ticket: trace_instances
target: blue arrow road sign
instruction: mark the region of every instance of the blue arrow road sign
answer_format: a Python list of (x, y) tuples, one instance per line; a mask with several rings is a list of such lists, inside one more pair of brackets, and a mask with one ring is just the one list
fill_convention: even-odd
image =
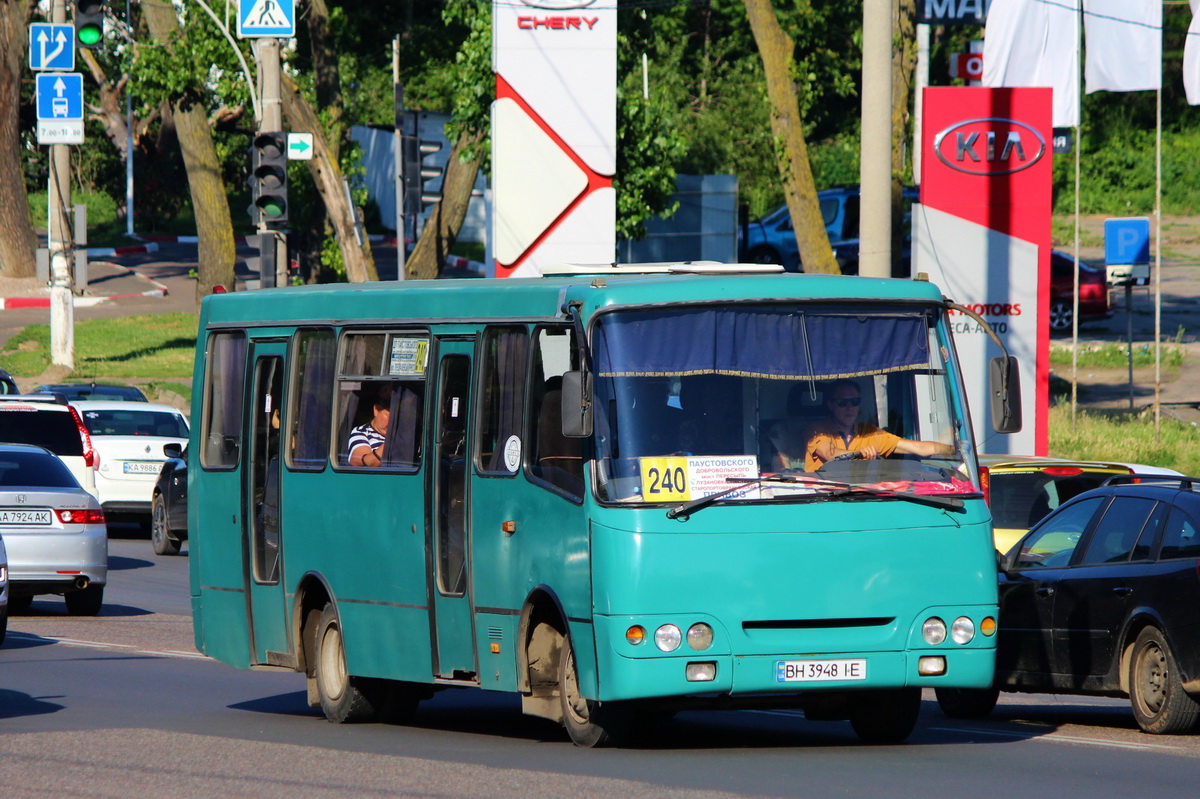
[(242, 38), (261, 37), (293, 37), (295, 33), (295, 0), (238, 0), (238, 36)]
[(74, 70), (75, 64), (74, 30), (72, 25), (36, 23), (30, 25), (29, 67), (33, 70)]
[(70, 121), (83, 119), (83, 92), (82, 77), (80, 73), (44, 73), (36, 75), (37, 107), (37, 117), (39, 121)]
[(1149, 220), (1145, 217), (1138, 218), (1119, 218), (1107, 219), (1104, 224), (1105, 244), (1105, 260), (1108, 265), (1150, 264), (1150, 250), (1149, 245), (1150, 233)]

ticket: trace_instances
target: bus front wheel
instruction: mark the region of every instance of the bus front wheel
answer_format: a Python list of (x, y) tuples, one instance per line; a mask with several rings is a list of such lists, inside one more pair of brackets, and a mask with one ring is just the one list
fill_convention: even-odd
[(861, 741), (870, 744), (892, 744), (901, 742), (909, 736), (915, 727), (921, 704), (920, 688), (905, 688), (869, 693), (855, 699), (850, 715), (851, 725)]
[(345, 658), (344, 643), (339, 618), (332, 603), (327, 603), (321, 613), (315, 634), (316, 651), (315, 679), (321, 706), (328, 720), (335, 723), (361, 721), (374, 718), (375, 708), (356, 684), (356, 680), (348, 674)]
[(591, 748), (617, 744), (624, 738), (628, 730), (627, 715), (611, 705), (606, 705), (586, 699), (580, 692), (572, 645), (569, 638), (564, 635), (559, 662), (559, 693), (561, 701), (563, 724), (574, 745)]

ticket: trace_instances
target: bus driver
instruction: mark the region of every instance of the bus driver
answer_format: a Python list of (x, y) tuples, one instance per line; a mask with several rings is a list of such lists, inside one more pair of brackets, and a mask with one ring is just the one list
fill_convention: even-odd
[(953, 446), (933, 441), (917, 441), (904, 439), (869, 423), (857, 421), (861, 402), (861, 392), (857, 382), (847, 379), (833, 381), (827, 390), (825, 403), (830, 417), (816, 423), (811, 430), (806, 449), (805, 471), (816, 471), (832, 458), (851, 452), (858, 452), (863, 459), (886, 457), (896, 452), (927, 457), (953, 454)]

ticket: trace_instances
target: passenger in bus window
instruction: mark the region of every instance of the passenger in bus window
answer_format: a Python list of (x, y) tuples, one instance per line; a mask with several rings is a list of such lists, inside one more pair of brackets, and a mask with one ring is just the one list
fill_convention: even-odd
[(850, 453), (857, 453), (862, 459), (874, 459), (898, 453), (930, 457), (953, 454), (953, 446), (939, 442), (904, 439), (872, 424), (858, 421), (861, 403), (861, 390), (855, 381), (849, 379), (835, 380), (825, 392), (825, 403), (829, 418), (816, 423), (807, 444), (805, 462), (805, 471), (815, 471), (833, 458)]
[(391, 391), (390, 386), (385, 386), (379, 390), (374, 399), (372, 417), (367, 422), (352, 429), (348, 438), (349, 465), (359, 467), (376, 467), (382, 465), (383, 461), (386, 436), (390, 419)]

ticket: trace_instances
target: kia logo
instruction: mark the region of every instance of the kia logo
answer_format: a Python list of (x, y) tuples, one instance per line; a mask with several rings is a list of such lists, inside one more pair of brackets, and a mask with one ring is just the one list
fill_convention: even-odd
[(1011, 174), (1029, 168), (1040, 160), (1046, 149), (1045, 139), (1036, 129), (1025, 123), (1008, 118), (988, 117), (959, 122), (938, 133), (934, 139), (935, 154), (947, 166), (957, 171), (984, 176)]
[(587, 8), (597, 2), (597, 0), (520, 0), (524, 5), (533, 8), (552, 10), (566, 10)]

